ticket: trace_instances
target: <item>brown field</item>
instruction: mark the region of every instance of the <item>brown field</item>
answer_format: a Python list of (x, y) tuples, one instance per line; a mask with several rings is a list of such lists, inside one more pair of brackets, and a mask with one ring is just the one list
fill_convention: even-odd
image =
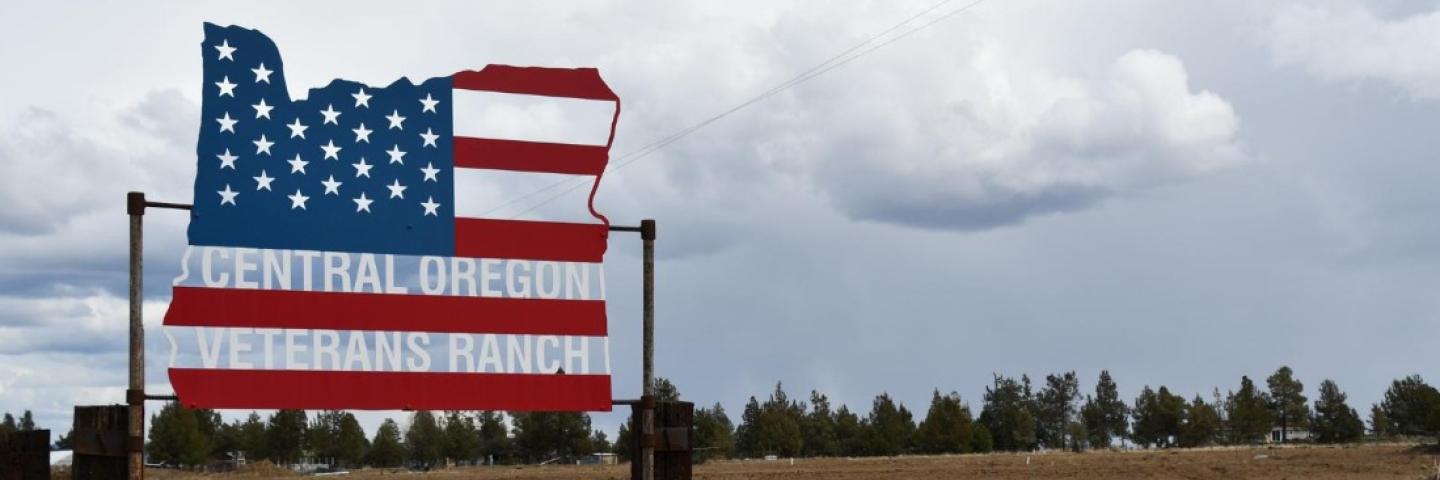
[[(1437, 455), (1410, 445), (1374, 445), (1366, 446), (1173, 450), (1167, 451), (973, 455), (848, 459), (843, 458), (766, 461), (735, 461), (713, 462), (695, 467), (696, 479), (772, 479), (776, 480), (925, 478), (950, 479), (1067, 479), (1108, 478), (1137, 479), (1410, 479), (1433, 479), (1437, 477)], [(628, 475), (628, 465), (612, 466), (546, 466), (462, 468), (424, 474), (359, 470), (344, 478), (363, 479), (397, 478), (434, 479), (625, 479)], [(159, 480), (285, 478), (280, 472), (201, 475), (159, 470), (146, 473), (148, 478)]]

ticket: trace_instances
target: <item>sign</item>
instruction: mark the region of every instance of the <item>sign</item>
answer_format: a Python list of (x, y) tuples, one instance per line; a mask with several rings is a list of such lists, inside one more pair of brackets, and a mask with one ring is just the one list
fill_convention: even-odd
[[(204, 78), (193, 209), (188, 230), (189, 243), (163, 325), (171, 350), (169, 377), (179, 399), (188, 406), (211, 408), (380, 409), (556, 411), (610, 410), (611, 397), (603, 264), (609, 221), (592, 207), (619, 116), (619, 100), (594, 70), (496, 66), (415, 82), (403, 78), (381, 88), (339, 78), (292, 101), (278, 48), (260, 31), (206, 24), (202, 46)], [(594, 178), (583, 221), (543, 221), (505, 218), (477, 205), (505, 181), (552, 180), (556, 175)]]

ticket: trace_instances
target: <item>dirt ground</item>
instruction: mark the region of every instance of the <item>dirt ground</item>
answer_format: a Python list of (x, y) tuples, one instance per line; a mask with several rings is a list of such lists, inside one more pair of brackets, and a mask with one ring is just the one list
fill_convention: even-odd
[[(1168, 451), (1023, 454), (1003, 454), (847, 459), (784, 459), (776, 461), (724, 461), (695, 466), (695, 479), (772, 479), (777, 480), (836, 479), (854, 480), (903, 478), (970, 479), (1086, 479), (1090, 478), (1220, 480), (1255, 479), (1440, 479), (1440, 456), (1405, 445), (1177, 450)], [(611, 466), (478, 467), (419, 474), (405, 472), (357, 471), (344, 478), (358, 479), (405, 478), (446, 480), (455, 479), (626, 479), (629, 465)], [(151, 471), (146, 477), (158, 480), (280, 478), (278, 472), (199, 475), (170, 471)]]

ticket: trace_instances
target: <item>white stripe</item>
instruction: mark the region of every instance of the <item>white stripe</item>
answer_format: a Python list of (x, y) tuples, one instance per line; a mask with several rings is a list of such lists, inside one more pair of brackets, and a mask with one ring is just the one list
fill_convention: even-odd
[(360, 253), (194, 246), (188, 249), (181, 270), (194, 273), (176, 278), (175, 286), (267, 290), (518, 298), (569, 300), (604, 300), (603, 270), (600, 263), (541, 261), (510, 259), (479, 259), (460, 257), (396, 255)]
[(311, 371), (510, 373), (555, 374), (561, 368), (568, 374), (610, 374), (608, 337), (590, 336), (486, 334), (308, 329), (270, 329), (174, 326), (164, 328), (165, 334), (180, 347), (171, 354), (171, 368), (241, 369)]
[(469, 90), (453, 89), (453, 127), (455, 136), (588, 145), (607, 145), (615, 107), (614, 102)]
[(528, 220), (585, 223), (598, 223), (590, 213), (584, 199), (544, 204), (532, 211), (527, 211), (536, 203), (545, 199), (547, 195), (537, 195), (527, 201), (514, 201), (515, 199), (559, 183), (559, 187), (550, 188), (547, 192), (557, 192), (577, 181), (594, 182), (594, 176), (481, 169), (456, 168), (454, 175), (455, 189), (454, 210), (456, 217)]

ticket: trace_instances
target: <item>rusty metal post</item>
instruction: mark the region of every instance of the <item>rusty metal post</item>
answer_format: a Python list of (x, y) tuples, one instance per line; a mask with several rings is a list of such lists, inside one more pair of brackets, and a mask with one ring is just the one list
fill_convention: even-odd
[(127, 402), (129, 408), (128, 437), (128, 470), (128, 480), (143, 480), (144, 474), (143, 450), (144, 424), (144, 397), (145, 375), (142, 307), (143, 275), (143, 217), (146, 205), (144, 193), (130, 191), (127, 195), (127, 213), (129, 217), (129, 376)]
[(654, 386), (654, 243), (656, 236), (656, 222), (652, 219), (643, 219), (640, 226), (643, 245), (643, 368), (642, 415), (642, 474), (644, 480), (654, 480), (654, 459), (655, 409)]

